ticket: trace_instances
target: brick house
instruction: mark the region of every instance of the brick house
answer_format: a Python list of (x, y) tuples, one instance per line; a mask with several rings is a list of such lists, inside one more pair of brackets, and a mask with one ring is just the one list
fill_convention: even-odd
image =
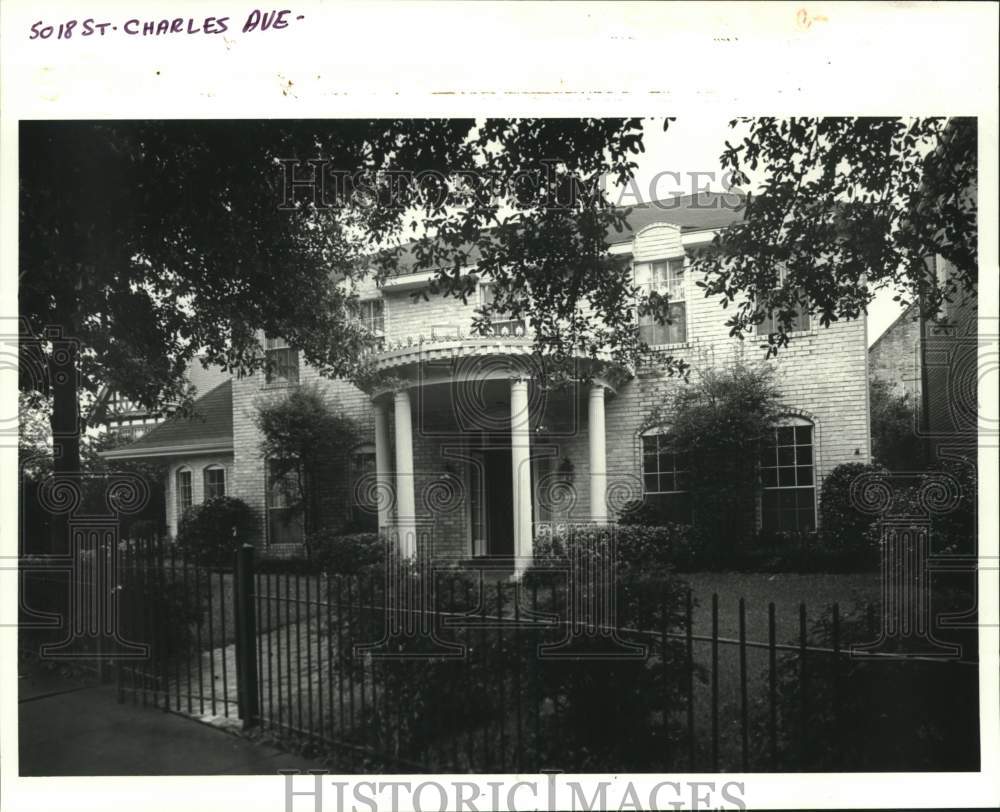
[[(368, 327), (383, 338), (380, 350), (370, 357), (372, 373), (363, 390), (345, 381), (323, 379), (277, 337), (263, 342), (277, 372), (234, 379), (197, 401), (204, 420), (168, 421), (131, 446), (107, 455), (120, 458), (159, 455), (170, 458), (167, 525), (174, 532), (179, 510), (221, 489), (248, 502), (259, 518), (255, 542), (267, 555), (288, 552), (301, 543), (301, 527), (261, 457), (253, 413), (261, 398), (280, 397), (294, 387), (317, 381), (336, 408), (355, 419), (360, 433), (348, 459), (333, 462), (341, 472), (341, 485), (323, 494), (323, 522), (378, 525), (398, 532), (404, 550), (429, 549), (439, 558), (530, 555), (534, 538), (563, 522), (612, 522), (625, 501), (643, 499), (663, 505), (684, 505), (684, 462), (669, 451), (668, 427), (652, 415), (670, 389), (685, 384), (667, 375), (659, 358), (668, 353), (700, 368), (725, 366), (741, 355), (765, 363), (755, 341), (740, 342), (728, 336), (726, 313), (715, 299), (705, 299), (688, 270), (686, 257), (739, 215), (715, 194), (634, 209), (631, 232), (609, 235), (612, 252), (631, 255), (637, 285), (671, 293), (673, 325), (642, 324), (639, 331), (653, 349), (634, 369), (617, 366), (608, 358), (576, 358), (575, 385), (544, 389), (540, 384), (543, 360), (534, 353), (522, 322), (494, 321), (492, 336), (471, 336), (473, 311), (491, 295), (488, 279), (480, 279), (478, 298), (415, 300), (410, 294), (428, 283), (431, 274), (403, 273), (357, 290)], [(870, 460), (866, 320), (836, 322), (824, 329), (802, 312), (794, 341), (773, 361), (788, 410), (762, 457), (757, 517), (765, 528), (790, 530), (816, 527), (821, 479), (838, 464)]]
[(921, 383), (920, 337), (923, 328), (918, 305), (912, 304), (901, 312), (893, 322), (873, 343), (869, 350), (871, 377), (892, 384), (897, 393), (909, 396), (910, 403), (919, 404), (922, 396)]

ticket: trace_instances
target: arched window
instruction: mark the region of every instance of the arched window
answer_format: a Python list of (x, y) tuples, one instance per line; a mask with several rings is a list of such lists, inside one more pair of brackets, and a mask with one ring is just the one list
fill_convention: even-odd
[(226, 471), (224, 467), (220, 465), (210, 465), (205, 467), (203, 471), (204, 499), (207, 500), (216, 497), (221, 497), (226, 495)]
[(376, 464), (375, 447), (371, 444), (365, 444), (355, 448), (350, 455), (349, 483), (351, 488), (350, 505), (352, 523), (360, 529), (377, 529), (377, 504), (374, 497), (375, 491), (371, 486), (370, 478), (376, 473)]
[(188, 468), (184, 467), (177, 470), (175, 477), (176, 485), (176, 504), (178, 519), (193, 503), (192, 478), (192, 471)]
[(659, 519), (663, 521), (686, 523), (690, 522), (691, 508), (687, 479), (688, 465), (686, 455), (674, 452), (671, 435), (667, 429), (659, 427), (647, 431), (642, 437), (642, 464), (644, 503), (655, 511)]
[(762, 446), (760, 464), (762, 491), (762, 528), (771, 531), (802, 531), (816, 529), (814, 454), (814, 425), (809, 421), (799, 417), (786, 417), (773, 427)]
[(298, 544), (304, 542), (304, 507), (302, 503), (302, 492), (296, 472), (276, 460), (268, 460), (266, 469), (268, 485), (266, 507), (268, 526), (268, 544)]

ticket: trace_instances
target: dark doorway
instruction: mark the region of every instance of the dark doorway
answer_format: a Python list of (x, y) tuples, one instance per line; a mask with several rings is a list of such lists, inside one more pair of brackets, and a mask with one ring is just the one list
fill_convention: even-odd
[(485, 515), (487, 527), (487, 551), (489, 556), (514, 556), (513, 527), (512, 464), (510, 451), (498, 450), (483, 451), (485, 479)]
[(484, 438), (486, 447), (470, 449), (475, 461), (470, 467), (470, 494), (472, 541), (472, 555), (481, 556), (511, 557), (514, 553), (514, 542), (512, 464), (510, 448), (498, 444), (502, 438), (490, 437)]

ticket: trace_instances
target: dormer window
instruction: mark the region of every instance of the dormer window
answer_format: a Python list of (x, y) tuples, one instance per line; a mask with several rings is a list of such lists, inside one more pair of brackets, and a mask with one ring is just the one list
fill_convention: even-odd
[(687, 341), (686, 324), (686, 298), (684, 282), (684, 257), (651, 262), (635, 263), (635, 276), (636, 284), (643, 296), (647, 298), (654, 292), (669, 297), (668, 312), (669, 324), (660, 324), (652, 314), (640, 315), (638, 320), (640, 340), (651, 346), (683, 343)]

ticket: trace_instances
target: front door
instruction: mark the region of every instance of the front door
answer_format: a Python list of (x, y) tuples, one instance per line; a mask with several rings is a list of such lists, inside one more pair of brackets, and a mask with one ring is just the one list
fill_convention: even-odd
[(475, 555), (502, 556), (514, 556), (512, 462), (510, 449), (484, 448), (472, 450), (474, 461), (471, 466), (470, 489), (471, 524), (473, 537), (473, 551)]

